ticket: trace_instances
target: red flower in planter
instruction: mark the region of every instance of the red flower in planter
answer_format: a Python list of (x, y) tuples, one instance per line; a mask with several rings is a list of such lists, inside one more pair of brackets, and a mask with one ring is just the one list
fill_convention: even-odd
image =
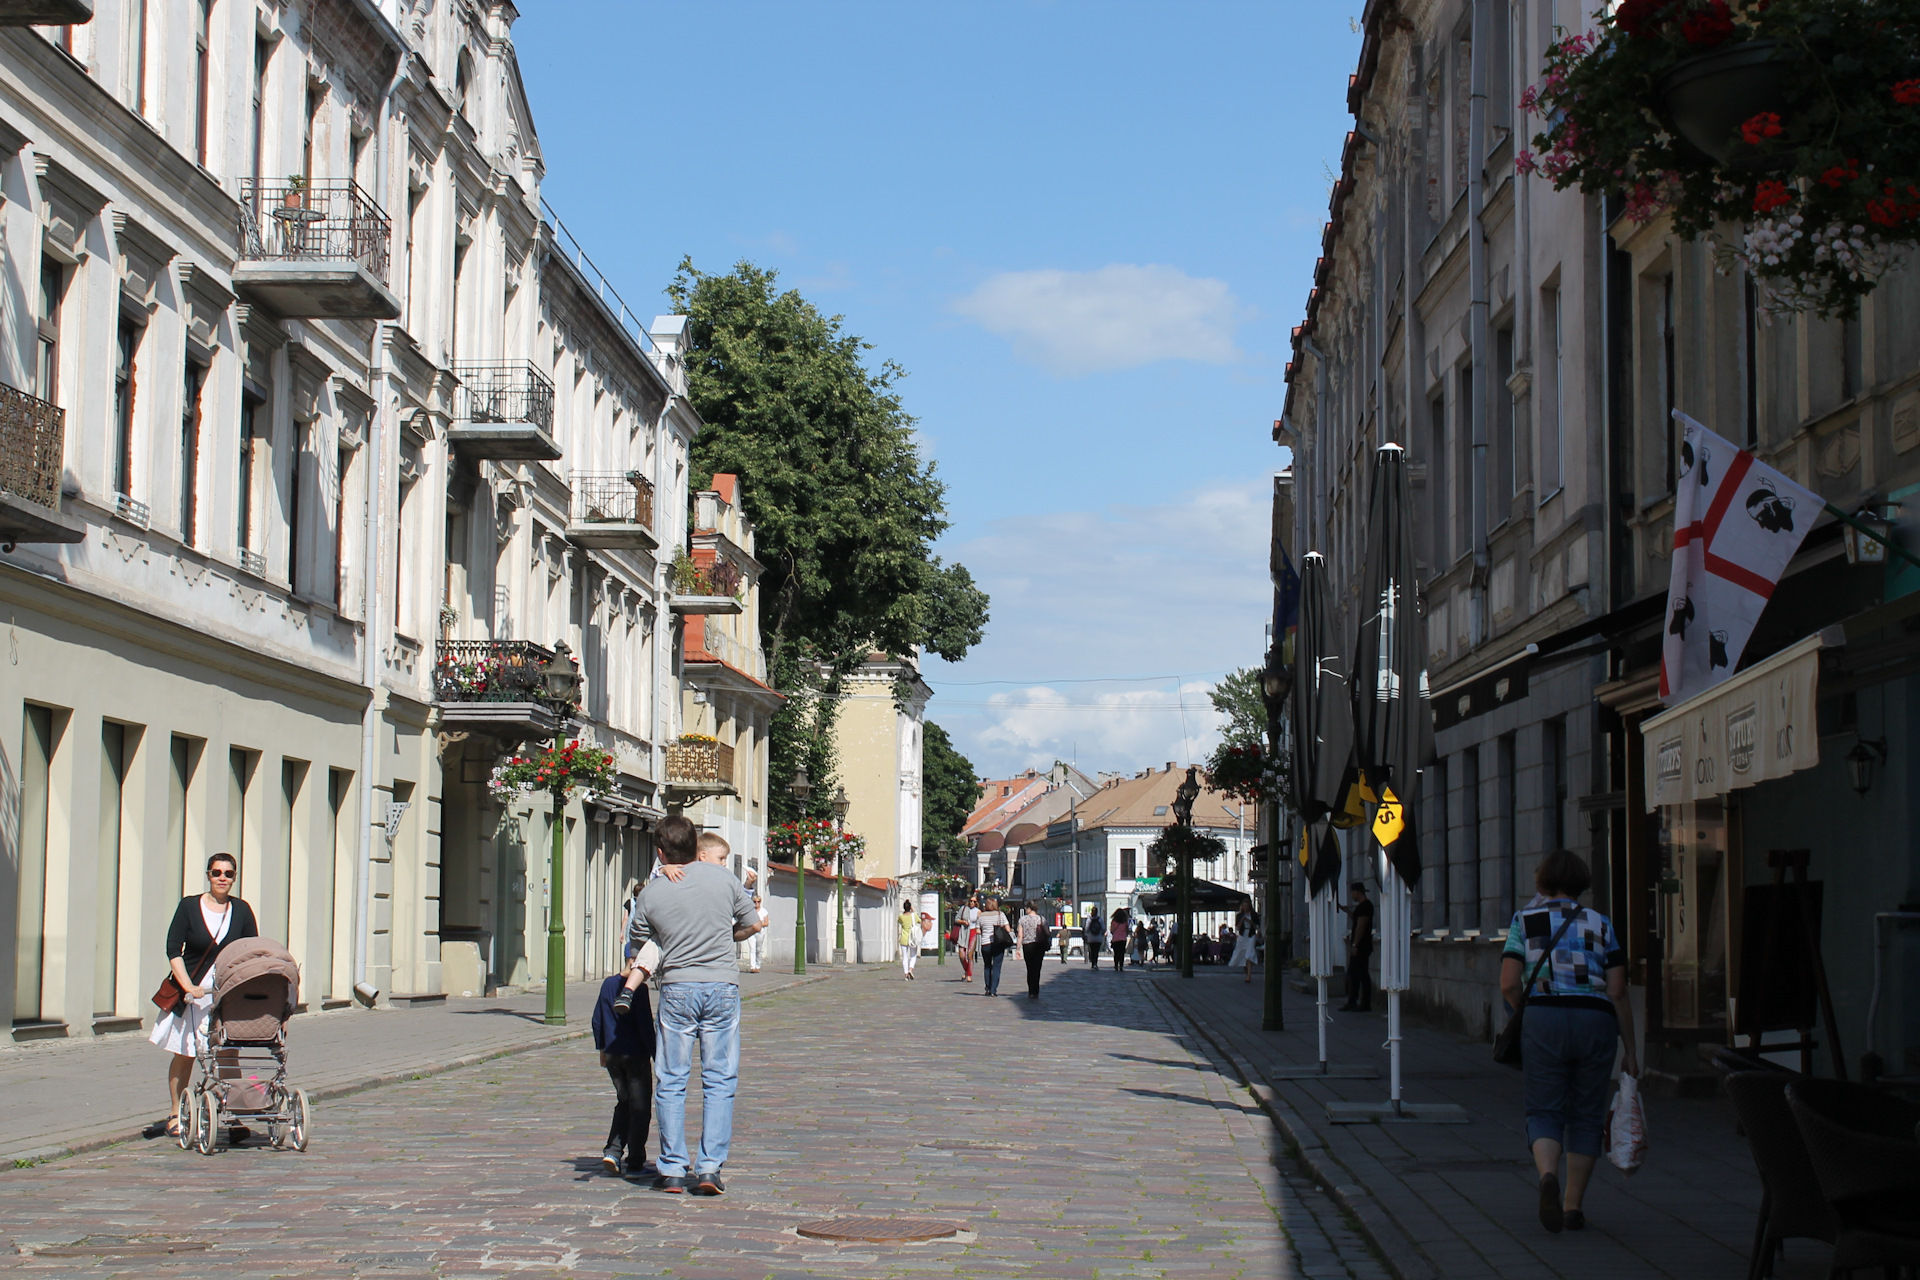
[(1784, 131), (1779, 114), (1771, 112), (1760, 112), (1741, 124), (1741, 133), (1743, 141), (1750, 145), (1759, 145), (1768, 139), (1780, 136)]
[(1860, 176), (1860, 163), (1859, 159), (1847, 158), (1842, 164), (1833, 166), (1823, 172), (1818, 181), (1832, 189), (1837, 189)]
[(1900, 105), (1920, 105), (1920, 78), (1912, 78), (1895, 83), (1890, 90), (1894, 99)]
[(1754, 212), (1764, 214), (1792, 202), (1792, 194), (1782, 181), (1770, 179), (1761, 182), (1756, 186), (1753, 204)]
[(1640, 38), (1655, 34), (1675, 0), (1623, 0), (1614, 14), (1614, 23), (1631, 37)]
[(1726, 0), (1709, 0), (1707, 7), (1692, 13), (1682, 21), (1682, 34), (1688, 44), (1698, 47), (1714, 47), (1730, 39), (1734, 32), (1733, 20)]

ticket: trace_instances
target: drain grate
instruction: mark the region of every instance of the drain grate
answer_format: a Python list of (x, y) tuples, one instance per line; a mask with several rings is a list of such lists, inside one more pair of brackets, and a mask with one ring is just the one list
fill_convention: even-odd
[(804, 1223), (795, 1228), (798, 1234), (807, 1238), (837, 1242), (882, 1243), (919, 1243), (956, 1236), (964, 1229), (964, 1224), (948, 1221), (926, 1219), (850, 1217)]
[(70, 1244), (39, 1247), (32, 1250), (36, 1257), (122, 1257), (177, 1254), (205, 1251), (211, 1248), (210, 1242), (191, 1240), (90, 1236)]

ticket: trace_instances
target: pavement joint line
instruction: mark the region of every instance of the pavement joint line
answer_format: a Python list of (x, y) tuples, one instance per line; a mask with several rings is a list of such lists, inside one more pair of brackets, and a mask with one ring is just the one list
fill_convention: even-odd
[[(553, 1033), (515, 1044), (466, 1055), (422, 1067), (362, 1077), (307, 1091), (311, 1101), (326, 1101), (395, 1084), (422, 1079), (588, 1037), (592, 1034), (590, 1026)], [(145, 1139), (149, 1126), (113, 1130), (68, 1144), (0, 1153), (0, 1174), (13, 1170), (23, 1170), (132, 1141)], [(803, 985), (829, 980), (847, 971), (831, 970), (818, 974), (796, 975), (792, 981), (742, 994), (742, 1002), (792, 990)], [(163, 1135), (151, 1141), (173, 1141), (171, 1137)]]
[(1197, 1034), (1228, 1065), (1260, 1103), (1263, 1110), (1298, 1152), (1297, 1159), (1313, 1178), (1321, 1191), (1355, 1224), (1371, 1249), (1396, 1280), (1439, 1280), (1444, 1275), (1400, 1224), (1381, 1207), (1378, 1195), (1349, 1196), (1342, 1188), (1351, 1188), (1354, 1172), (1333, 1152), (1331, 1145), (1270, 1086), (1257, 1079), (1256, 1071), (1170, 989), (1151, 982), (1149, 988), (1176, 1011)]

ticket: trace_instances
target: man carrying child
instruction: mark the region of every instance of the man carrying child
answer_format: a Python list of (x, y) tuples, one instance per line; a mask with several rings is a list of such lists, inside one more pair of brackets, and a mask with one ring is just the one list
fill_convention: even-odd
[[(722, 1195), (720, 1171), (729, 1153), (739, 1057), (739, 969), (736, 942), (750, 937), (765, 926), (742, 884), (724, 868), (729, 851), (726, 841), (712, 832), (697, 837), (692, 822), (674, 814), (657, 823), (655, 837), (664, 872), (644, 885), (635, 904), (630, 938), (637, 944), (651, 941), (659, 947), (658, 980), (660, 987), (654, 1108), (659, 1134), (656, 1191)], [(690, 1159), (685, 1136), (685, 1101), (693, 1047), (697, 1040), (702, 1061), (703, 1117), (698, 1159)], [(633, 1018), (637, 990), (648, 976), (636, 966), (614, 1003), (618, 1015)]]

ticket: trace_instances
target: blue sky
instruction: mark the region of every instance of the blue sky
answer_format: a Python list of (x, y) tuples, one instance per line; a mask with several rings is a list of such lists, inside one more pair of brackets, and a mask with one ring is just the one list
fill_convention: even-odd
[(1269, 0), (1265, 3), (828, 3), (545, 3), (526, 4), (514, 37), (547, 166), (544, 195), (637, 311), (655, 306), (683, 253), (711, 272), (745, 258), (768, 267), (909, 371), (902, 393), (947, 484), (952, 527), (939, 551), (968, 565), (995, 599), (988, 638), (963, 664), (928, 663), (936, 696), (928, 712), (989, 775), (1074, 757), (1084, 769), (1128, 769), (1201, 755), (1213, 741), (1206, 682), (1260, 657), (1265, 606), (1266, 491), (1284, 455), (1269, 438), (1281, 408), (1287, 333), (1301, 313), (1345, 129), (1345, 84), (1358, 52), (1357, 1)]

